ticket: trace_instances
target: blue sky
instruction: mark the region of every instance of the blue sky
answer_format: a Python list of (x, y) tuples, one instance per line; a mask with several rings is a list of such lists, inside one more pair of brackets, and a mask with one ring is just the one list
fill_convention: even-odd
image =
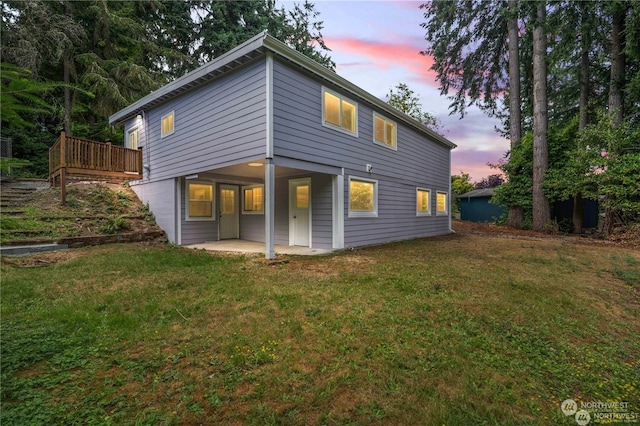
[[(449, 115), (448, 106), (450, 102), (444, 95), (440, 95), (434, 71), (429, 70), (433, 59), (418, 54), (428, 46), (424, 38), (425, 30), (419, 25), (425, 21), (419, 6), (423, 2), (405, 1), (374, 1), (312, 0), (320, 14), (319, 19), (324, 21), (323, 38), (330, 49), (338, 74), (379, 98), (386, 100), (387, 92), (401, 82), (407, 84), (419, 97), (424, 110), (436, 116), (443, 123), (443, 135), (459, 146), (452, 152), (452, 174), (458, 174), (462, 171), (470, 174), (472, 182), (499, 172), (488, 167), (486, 163), (497, 163), (509, 148), (509, 142), (494, 130), (500, 123), (496, 120), (488, 117), (473, 106), (463, 119)], [(289, 1), (278, 1), (287, 8), (294, 3)]]

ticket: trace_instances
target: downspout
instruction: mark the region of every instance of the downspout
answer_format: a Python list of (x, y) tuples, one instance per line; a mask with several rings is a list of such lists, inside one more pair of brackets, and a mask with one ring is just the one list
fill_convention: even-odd
[[(150, 149), (151, 145), (148, 136), (148, 124), (146, 118), (146, 113), (143, 109), (141, 112), (143, 122), (144, 134), (143, 158), (143, 179), (150, 179), (149, 173), (150, 171)], [(147, 163), (144, 162), (144, 156), (145, 151), (147, 155)]]
[(455, 233), (455, 232), (452, 228), (452, 209), (451, 207), (453, 203), (452, 202), (451, 195), (452, 197), (451, 188), (451, 149), (449, 149), (449, 161), (448, 182), (448, 196), (450, 205), (449, 208), (448, 223), (449, 221), (449, 232), (451, 233)]

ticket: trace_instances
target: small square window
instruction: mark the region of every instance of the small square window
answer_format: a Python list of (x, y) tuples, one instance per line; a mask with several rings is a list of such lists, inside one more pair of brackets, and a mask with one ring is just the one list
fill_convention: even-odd
[(242, 201), (243, 202), (242, 209), (242, 214), (264, 214), (264, 185), (254, 185), (252, 186), (244, 186), (242, 189), (243, 196)]
[(438, 191), (437, 194), (437, 206), (436, 214), (439, 215), (447, 215), (448, 213), (448, 195), (446, 192), (442, 192)]
[(378, 183), (376, 180), (372, 180), (361, 178), (355, 178), (349, 177), (349, 217), (377, 217), (378, 201)]
[(161, 137), (164, 137), (170, 135), (174, 133), (174, 111), (173, 111), (162, 117), (161, 122)]
[(430, 207), (431, 202), (430, 199), (430, 195), (431, 191), (427, 189), (421, 188), (416, 188), (416, 216), (428, 216), (431, 214)]
[(374, 143), (382, 144), (392, 149), (396, 149), (397, 131), (397, 127), (396, 123), (385, 118), (379, 115), (374, 112)]
[(351, 101), (336, 93), (332, 92), (323, 87), (323, 124), (329, 127), (357, 136), (357, 103)]

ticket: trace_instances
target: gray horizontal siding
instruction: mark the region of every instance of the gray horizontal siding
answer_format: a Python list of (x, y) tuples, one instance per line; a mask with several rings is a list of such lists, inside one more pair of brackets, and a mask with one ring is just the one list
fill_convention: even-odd
[[(265, 155), (266, 149), (266, 83), (265, 62), (260, 60), (223, 77), (180, 96), (147, 112), (145, 117), (148, 127), (146, 131), (151, 144), (144, 144), (150, 169), (146, 177), (154, 180), (187, 175), (233, 164)], [(172, 111), (175, 115), (174, 134), (162, 138), (160, 133), (161, 117)]]
[[(449, 233), (449, 216), (436, 216), (435, 210), (436, 202), (436, 191), (448, 191), (448, 187), (440, 187), (431, 185), (416, 185), (412, 183), (378, 179), (378, 216), (372, 218), (348, 217), (349, 196), (348, 179), (348, 174), (345, 179), (345, 247), (352, 247), (376, 244), (399, 240), (440, 235)], [(431, 216), (416, 216), (416, 186), (423, 186), (431, 190)], [(367, 174), (353, 171), (346, 171), (353, 177), (368, 177)]]
[(265, 228), (265, 215), (254, 215), (240, 214), (240, 239), (244, 240), (253, 241), (264, 242)]
[(312, 199), (312, 247), (322, 249), (331, 249), (333, 245), (332, 206), (332, 179), (331, 175), (321, 174), (313, 174), (311, 183)]
[[(398, 122), (397, 135), (397, 151), (373, 143), (373, 106), (347, 95), (352, 101), (358, 102), (358, 138), (322, 125), (322, 84), (309, 76), (277, 61), (274, 64), (274, 151), (277, 155), (345, 168), (345, 246), (356, 246), (374, 244), (396, 240), (445, 234), (449, 232), (449, 217), (435, 215), (436, 191), (448, 191), (450, 178), (450, 149), (409, 127)], [(348, 218), (348, 179), (349, 175), (378, 180), (378, 218)], [(318, 221), (314, 210), (314, 244), (316, 239), (316, 232), (322, 233), (321, 244), (331, 244), (330, 186), (325, 194), (328, 210), (318, 211)], [(416, 186), (431, 189), (432, 216), (416, 216)], [(366, 164), (372, 164), (373, 173), (366, 173)], [(338, 87), (327, 87), (338, 93), (342, 93)], [(382, 111), (376, 110), (380, 115), (385, 116)], [(314, 195), (317, 188), (312, 185)]]
[[(218, 241), (218, 220), (212, 221), (189, 221), (185, 220), (186, 216), (186, 185), (184, 179), (180, 179), (181, 191), (181, 198), (179, 201), (180, 208), (181, 244), (185, 245), (200, 243), (208, 241)], [(217, 185), (214, 189), (215, 196), (214, 205), (214, 211), (218, 211), (218, 190)]]
[[(430, 140), (413, 129), (398, 123), (397, 151), (373, 143), (373, 110), (370, 105), (350, 97), (354, 101), (358, 102), (358, 138), (322, 125), (322, 84), (307, 75), (293, 69), (277, 61), (274, 64), (274, 153), (278, 155), (361, 171), (365, 171), (365, 164), (371, 164), (375, 173), (379, 179), (386, 178), (406, 180), (417, 184), (437, 186), (448, 188), (449, 174), (449, 148)], [(328, 87), (333, 91), (341, 93), (338, 87)]]
[(131, 185), (132, 189), (143, 203), (148, 204), (155, 217), (156, 222), (161, 229), (166, 233), (169, 240), (174, 243), (177, 241), (176, 228), (176, 191), (174, 178), (161, 181), (157, 181), (152, 183), (140, 183)]
[[(299, 176), (295, 178), (311, 177), (312, 213), (312, 248), (332, 248), (332, 186), (331, 175), (315, 173)], [(292, 177), (276, 179), (275, 226), (275, 238), (276, 244), (289, 245), (289, 181)], [(240, 238), (246, 240), (264, 242), (265, 225), (264, 221), (265, 215), (240, 215)]]

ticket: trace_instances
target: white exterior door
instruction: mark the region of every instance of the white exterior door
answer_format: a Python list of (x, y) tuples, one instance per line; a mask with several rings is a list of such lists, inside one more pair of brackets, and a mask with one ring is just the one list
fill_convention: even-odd
[(293, 179), (289, 181), (289, 244), (292, 245), (310, 247), (311, 237), (311, 182), (308, 177), (303, 179)]
[(239, 202), (238, 187), (230, 185), (220, 185), (220, 235), (220, 239), (235, 239), (239, 238)]

